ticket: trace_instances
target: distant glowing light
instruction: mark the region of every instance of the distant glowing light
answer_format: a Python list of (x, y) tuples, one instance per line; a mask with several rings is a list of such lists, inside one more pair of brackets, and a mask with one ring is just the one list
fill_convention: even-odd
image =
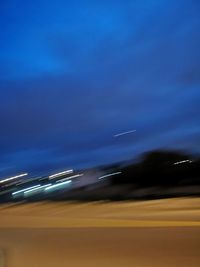
[(40, 185), (36, 185), (31, 187), (30, 187), (16, 191), (11, 194), (14, 195), (30, 190), (34, 188), (40, 187)]
[(71, 179), (79, 177), (85, 175), (83, 174), (79, 174), (71, 176), (70, 176), (59, 180), (55, 182), (57, 183)]
[(26, 195), (30, 193), (37, 192), (37, 191), (47, 187), (51, 185), (52, 184), (48, 184), (41, 186), (40, 184), (38, 187), (28, 190), (24, 192), (24, 195)]
[(68, 170), (54, 174), (49, 176), (49, 179), (55, 178), (65, 174), (73, 173), (73, 170), (71, 169), (69, 170)]
[(1, 180), (0, 179), (0, 183), (2, 183), (13, 180), (18, 178), (23, 177), (28, 175), (28, 173), (25, 173), (18, 175), (8, 178)]
[(124, 132), (117, 134), (115, 134), (114, 137), (117, 137), (122, 136), (128, 134), (130, 134), (136, 132), (136, 130), (131, 130), (129, 131)]
[(71, 183), (73, 181), (69, 180), (64, 182), (63, 182), (55, 184), (56, 185), (51, 185), (45, 188), (45, 191), (48, 191), (54, 189), (59, 188)]
[(106, 178), (112, 176), (121, 174), (123, 172), (116, 172), (114, 173), (108, 174), (100, 177), (97, 179), (101, 179)]
[(176, 165), (188, 162), (189, 163), (193, 162), (190, 160), (181, 160), (183, 161), (175, 162), (174, 165)]

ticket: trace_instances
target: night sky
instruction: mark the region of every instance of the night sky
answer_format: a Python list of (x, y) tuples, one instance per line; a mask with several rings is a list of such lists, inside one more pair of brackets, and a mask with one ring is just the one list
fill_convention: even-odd
[[(102, 0), (98, 1), (80, 0), (69, 1), (65, 0), (0, 0), (0, 171), (0, 176), (26, 171), (34, 174), (69, 168), (87, 167), (136, 158), (146, 151), (157, 149), (179, 149), (194, 153), (200, 153), (200, 0), (131, 0)], [(133, 129), (137, 132), (115, 138), (115, 134)]]

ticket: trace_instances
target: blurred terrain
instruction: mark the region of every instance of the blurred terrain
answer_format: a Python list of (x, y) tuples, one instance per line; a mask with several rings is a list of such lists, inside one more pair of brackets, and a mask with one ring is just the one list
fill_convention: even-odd
[(42, 177), (21, 177), (17, 179), (12, 178), (1, 180), (0, 187), (0, 201), (3, 203), (9, 202), (30, 201), (55, 200), (59, 201), (66, 200), (80, 200), (84, 201), (107, 200), (139, 200), (189, 196), (200, 196), (200, 159), (198, 155), (191, 155), (178, 151), (169, 151), (159, 150), (149, 152), (143, 155), (137, 162), (127, 161), (107, 166), (99, 166), (95, 168), (80, 170), (69, 170), (51, 175), (45, 175)]
[(97, 202), (47, 202), (16, 204), (5, 204), (0, 207), (0, 248), (4, 253), (4, 258), (5, 266), (10, 267), (21, 267), (28, 266), (33, 267), (58, 266), (86, 267), (91, 266), (123, 266), (128, 267), (132, 266), (151, 267), (173, 267), (178, 266), (189, 267), (198, 267), (200, 262), (200, 256), (199, 252), (200, 242), (200, 198), (176, 198), (170, 199), (144, 201), (134, 201), (112, 202), (103, 201)]

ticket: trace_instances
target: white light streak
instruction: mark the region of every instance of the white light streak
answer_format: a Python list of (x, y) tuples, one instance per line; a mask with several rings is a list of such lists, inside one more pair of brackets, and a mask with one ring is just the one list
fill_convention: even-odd
[(66, 174), (73, 173), (73, 172), (72, 168), (71, 170), (68, 170), (54, 174), (49, 176), (49, 179), (52, 179), (60, 176)]
[(14, 195), (15, 195), (19, 193), (23, 193), (22, 192), (30, 190), (34, 188), (40, 187), (40, 185), (36, 185), (31, 187), (30, 187), (16, 191), (11, 194)]
[(85, 175), (83, 174), (79, 174), (71, 176), (70, 176), (66, 178), (61, 179), (57, 181), (56, 182), (56, 183), (60, 183), (60, 182), (64, 181), (75, 178)]
[(118, 137), (123, 135), (130, 134), (136, 132), (136, 130), (132, 130), (124, 132), (117, 134), (115, 134), (114, 137)]
[(175, 162), (174, 165), (176, 165), (188, 162), (189, 163), (193, 162), (190, 160), (182, 160), (184, 161)]
[(1, 180), (0, 179), (0, 183), (2, 183), (12, 180), (25, 176), (29, 175), (27, 174), (29, 173), (25, 173), (18, 175), (8, 178)]
[(61, 187), (68, 184), (72, 182), (73, 181), (70, 180), (63, 182), (53, 185), (51, 185), (45, 188), (45, 191), (47, 191), (57, 188)]
[(98, 179), (102, 179), (108, 177), (121, 174), (123, 172), (117, 172), (109, 174), (99, 177)]
[(38, 187), (28, 190), (24, 192), (24, 195), (34, 192), (35, 192), (42, 189), (47, 187), (51, 185), (52, 184), (49, 184), (45, 185), (42, 186), (40, 184)]

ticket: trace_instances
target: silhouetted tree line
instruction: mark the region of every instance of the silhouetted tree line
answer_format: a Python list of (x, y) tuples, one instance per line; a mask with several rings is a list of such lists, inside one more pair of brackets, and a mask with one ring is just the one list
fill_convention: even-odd
[(136, 164), (130, 164), (120, 169), (122, 174), (112, 177), (112, 184), (131, 184), (143, 187), (148, 186), (168, 186), (191, 185), (200, 185), (200, 158), (193, 158), (185, 153), (174, 151), (163, 151), (154, 151), (147, 153), (142, 157), (140, 162)]

